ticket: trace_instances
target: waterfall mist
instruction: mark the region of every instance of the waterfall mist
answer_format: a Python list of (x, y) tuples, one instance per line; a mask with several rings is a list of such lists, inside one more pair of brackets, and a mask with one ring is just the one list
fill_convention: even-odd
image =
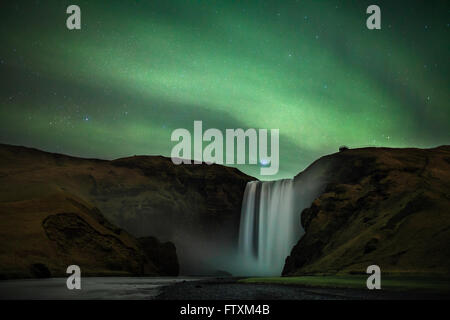
[(240, 260), (244, 268), (253, 274), (280, 274), (283, 267), (285, 258), (288, 256), (292, 247), (299, 238), (303, 231), (300, 224), (300, 215), (296, 213), (294, 200), (295, 196), (293, 179), (285, 179), (283, 180), (262, 182), (258, 181), (249, 182), (245, 190), (242, 209), (239, 238), (239, 250)]
[(245, 190), (242, 208), (239, 235), (238, 257), (239, 263), (239, 273), (247, 275), (280, 275), (287, 257), (304, 232), (301, 223), (301, 212), (310, 205), (317, 196), (324, 185), (322, 179), (314, 180), (312, 175), (308, 174), (291, 179), (286, 179), (274, 181), (253, 181), (248, 183)]
[(247, 184), (243, 195), (239, 225), (239, 231), (234, 235), (236, 242), (232, 243), (227, 239), (229, 232), (225, 227), (222, 233), (217, 233), (214, 238), (206, 240), (202, 237), (200, 232), (186, 236), (179, 235), (175, 242), (180, 259), (180, 265), (183, 274), (196, 275), (217, 275), (219, 271), (226, 271), (235, 276), (280, 276), (285, 263), (285, 259), (290, 255), (292, 249), (304, 233), (301, 223), (301, 214), (304, 209), (310, 207), (313, 200), (322, 193), (326, 184), (328, 166), (314, 164), (294, 178), (274, 181), (252, 181)]

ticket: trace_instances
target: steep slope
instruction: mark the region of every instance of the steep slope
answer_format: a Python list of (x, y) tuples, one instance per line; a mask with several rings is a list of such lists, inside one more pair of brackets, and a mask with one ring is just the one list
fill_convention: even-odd
[(33, 149), (6, 145), (0, 145), (0, 202), (20, 201), (45, 197), (55, 194), (63, 193), (72, 195), (98, 208), (109, 221), (137, 237), (153, 236), (163, 241), (170, 241), (175, 244), (183, 273), (202, 273), (214, 271), (218, 267), (208, 264), (219, 250), (222, 253), (236, 245), (242, 197), (247, 182), (254, 179), (235, 169), (217, 165), (174, 165), (170, 159), (158, 156), (138, 156), (110, 161), (91, 159), (83, 159), (57, 154), (48, 153)]
[(83, 275), (163, 275), (167, 274), (164, 262), (170, 261), (177, 268), (175, 249), (164, 247), (158, 243), (153, 244), (154, 250), (165, 250), (164, 256), (149, 255), (140, 242), (123, 230), (112, 225), (101, 214), (98, 209), (69, 194), (63, 193), (58, 193), (34, 199), (5, 202), (0, 202), (0, 278), (16, 278), (62, 276), (66, 276), (65, 272), (67, 267), (72, 264), (79, 265)]
[(400, 273), (432, 273), (449, 275), (450, 265), (450, 146), (431, 149), (404, 149), (370, 148), (348, 150), (324, 157), (318, 160), (298, 176), (298, 180), (313, 174), (316, 178), (324, 181), (324, 191), (313, 203), (310, 207), (302, 212), (301, 222), (306, 232), (286, 259), (283, 275), (342, 273), (360, 273), (366, 271), (367, 265), (378, 264), (383, 272)]

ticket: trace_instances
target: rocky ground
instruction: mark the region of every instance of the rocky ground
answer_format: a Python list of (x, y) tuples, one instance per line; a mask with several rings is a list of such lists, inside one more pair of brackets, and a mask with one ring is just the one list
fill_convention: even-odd
[(423, 293), (411, 291), (407, 292), (396, 292), (383, 290), (375, 291), (356, 289), (342, 289), (296, 286), (290, 285), (260, 284), (250, 284), (238, 283), (236, 278), (212, 278), (154, 277), (83, 277), (81, 281), (81, 290), (67, 290), (65, 278), (11, 280), (0, 281), (0, 300), (8, 299), (20, 300), (24, 299), (38, 300), (42, 299), (71, 300), (99, 300), (103, 299), (120, 300), (266, 300), (389, 300), (420, 299), (450, 299), (449, 295), (444, 296), (430, 293)]
[(236, 278), (223, 278), (221, 279), (208, 279), (199, 281), (181, 282), (161, 288), (161, 293), (154, 298), (164, 300), (389, 300), (424, 299), (450, 299), (449, 295), (444, 296), (436, 293), (428, 293), (413, 291), (397, 291), (349, 289), (325, 288), (317, 288), (301, 286), (268, 284), (252, 284), (238, 283)]
[(81, 277), (81, 290), (68, 290), (66, 284), (66, 278), (32, 279), (8, 280), (0, 281), (0, 300), (145, 300), (154, 299), (160, 292), (161, 288), (168, 286), (181, 281), (193, 281), (197, 278), (169, 277)]

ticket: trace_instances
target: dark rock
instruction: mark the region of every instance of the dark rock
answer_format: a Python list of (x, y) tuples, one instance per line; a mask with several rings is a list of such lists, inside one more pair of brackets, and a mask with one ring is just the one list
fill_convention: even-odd
[(232, 277), (232, 274), (224, 270), (219, 270), (215, 271), (212, 275), (214, 276), (223, 277)]
[[(125, 272), (134, 275), (155, 275), (160, 274), (155, 268), (155, 264), (152, 260), (147, 258), (143, 250), (139, 247), (137, 242), (129, 236), (127, 238), (118, 236), (114, 233), (107, 234), (102, 232), (93, 225), (88, 223), (86, 217), (83, 217), (76, 213), (61, 213), (47, 216), (42, 223), (43, 228), (49, 240), (55, 243), (59, 257), (66, 261), (66, 265), (75, 264), (79, 264), (85, 275), (90, 269), (107, 270), (114, 272)], [(103, 218), (99, 219), (102, 225), (110, 225)], [(96, 211), (93, 217), (97, 219), (101, 216), (100, 212)], [(126, 245), (125, 241), (135, 242), (135, 246)], [(158, 258), (157, 253), (153, 257)], [(90, 264), (86, 267), (87, 262)], [(92, 214), (91, 210), (88, 214)]]
[(375, 250), (376, 250), (379, 240), (377, 238), (373, 238), (367, 242), (364, 249), (364, 253), (366, 254), (371, 252)]
[(30, 266), (30, 272), (34, 277), (39, 278), (49, 278), (51, 277), (51, 273), (47, 266), (45, 264), (39, 263), (35, 263)]
[(167, 276), (178, 276), (179, 272), (179, 266), (176, 251), (175, 245), (170, 242), (162, 243), (158, 241), (155, 237), (144, 237), (138, 239), (145, 253), (148, 257), (154, 264), (158, 270), (159, 274)]

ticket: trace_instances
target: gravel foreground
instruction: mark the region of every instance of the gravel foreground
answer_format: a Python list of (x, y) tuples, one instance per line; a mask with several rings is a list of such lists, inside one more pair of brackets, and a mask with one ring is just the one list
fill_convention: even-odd
[(181, 282), (165, 287), (160, 290), (160, 294), (154, 298), (158, 300), (409, 300), (438, 299), (450, 299), (448, 295), (445, 296), (433, 293), (410, 291), (363, 290), (359, 289), (329, 288), (309, 287), (293, 285), (271, 284), (254, 284), (242, 283), (236, 282), (240, 279), (230, 278), (222, 278), (220, 279), (208, 279), (197, 281)]

